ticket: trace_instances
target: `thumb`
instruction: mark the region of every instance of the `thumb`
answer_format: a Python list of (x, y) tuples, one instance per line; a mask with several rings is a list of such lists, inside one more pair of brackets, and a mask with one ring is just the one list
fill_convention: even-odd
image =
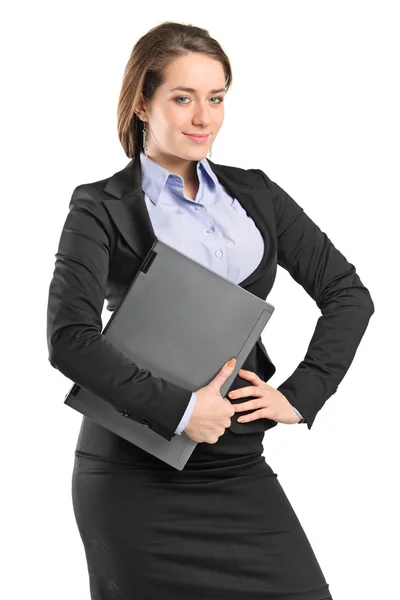
[(214, 378), (210, 384), (215, 387), (219, 390), (222, 385), (231, 374), (235, 366), (236, 362), (236, 358), (231, 358), (221, 369)]

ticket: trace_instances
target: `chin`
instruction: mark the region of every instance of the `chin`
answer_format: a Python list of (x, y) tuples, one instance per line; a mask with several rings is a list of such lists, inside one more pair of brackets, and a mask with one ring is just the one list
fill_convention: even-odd
[(188, 151), (186, 147), (183, 151), (179, 153), (180, 156), (188, 160), (199, 160), (207, 156), (209, 149), (199, 148), (195, 148)]

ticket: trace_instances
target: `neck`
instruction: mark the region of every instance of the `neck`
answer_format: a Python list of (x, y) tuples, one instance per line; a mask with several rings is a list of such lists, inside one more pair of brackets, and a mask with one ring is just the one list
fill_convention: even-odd
[(147, 156), (159, 165), (171, 172), (181, 176), (185, 182), (192, 183), (198, 182), (197, 169), (198, 161), (194, 161), (186, 160), (176, 156), (159, 153), (154, 153), (148, 152)]

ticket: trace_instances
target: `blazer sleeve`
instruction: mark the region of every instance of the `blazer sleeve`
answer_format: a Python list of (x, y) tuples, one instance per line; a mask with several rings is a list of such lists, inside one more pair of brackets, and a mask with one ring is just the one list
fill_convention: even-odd
[(276, 389), (285, 395), (290, 403), (300, 410), (310, 430), (318, 412), (329, 397), (335, 393), (351, 364), (374, 310), (374, 304), (368, 289), (364, 286), (353, 264), (349, 263), (328, 237), (308, 216), (300, 205), (286, 192), (263, 172), (258, 170), (272, 194), (278, 244), (277, 253), (277, 261), (305, 290), (314, 300), (321, 312), (305, 356), (291, 376)]
[(139, 422), (146, 418), (155, 432), (168, 440), (172, 438), (192, 396), (192, 391), (179, 386), (162, 378), (153, 376), (149, 370), (141, 368), (109, 342), (102, 332), (101, 315), (105, 298), (112, 244), (113, 226), (101, 201), (101, 195), (92, 184), (84, 184), (75, 188), (72, 195), (67, 216), (60, 237), (53, 276), (49, 288), (47, 315), (47, 341), (50, 364), (74, 382), (105, 400), (125, 416)]

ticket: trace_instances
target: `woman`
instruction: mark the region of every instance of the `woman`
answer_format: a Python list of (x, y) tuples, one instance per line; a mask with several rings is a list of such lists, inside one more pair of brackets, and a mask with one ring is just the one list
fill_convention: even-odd
[[(310, 430), (317, 413), (334, 392), (350, 366), (375, 306), (353, 267), (297, 203), (262, 171), (218, 165), (205, 158), (225, 118), (223, 101), (232, 81), (230, 62), (221, 47), (204, 29), (168, 22), (152, 29), (137, 42), (126, 66), (118, 108), (118, 134), (126, 155), (132, 159), (124, 169), (105, 179), (76, 187), (61, 235), (49, 296), (47, 334), (50, 363), (72, 380), (103, 397), (128, 418), (141, 422), (168, 440), (184, 431), (198, 443), (185, 468), (179, 471), (84, 417), (76, 449), (72, 485), (73, 507), (86, 554), (92, 599), (144, 599), (239, 600), (321, 600), (333, 597), (308, 540), (275, 474), (262, 455), (264, 432), (278, 423), (306, 423)], [(276, 370), (259, 339), (232, 384), (228, 402), (218, 390), (232, 371), (225, 364), (211, 384), (193, 392), (153, 375), (127, 358), (101, 336), (103, 302), (106, 297), (109, 311), (115, 309), (134, 277), (155, 236), (264, 299), (272, 289), (278, 263), (313, 297), (322, 312), (304, 361), (277, 390), (266, 383)]]

